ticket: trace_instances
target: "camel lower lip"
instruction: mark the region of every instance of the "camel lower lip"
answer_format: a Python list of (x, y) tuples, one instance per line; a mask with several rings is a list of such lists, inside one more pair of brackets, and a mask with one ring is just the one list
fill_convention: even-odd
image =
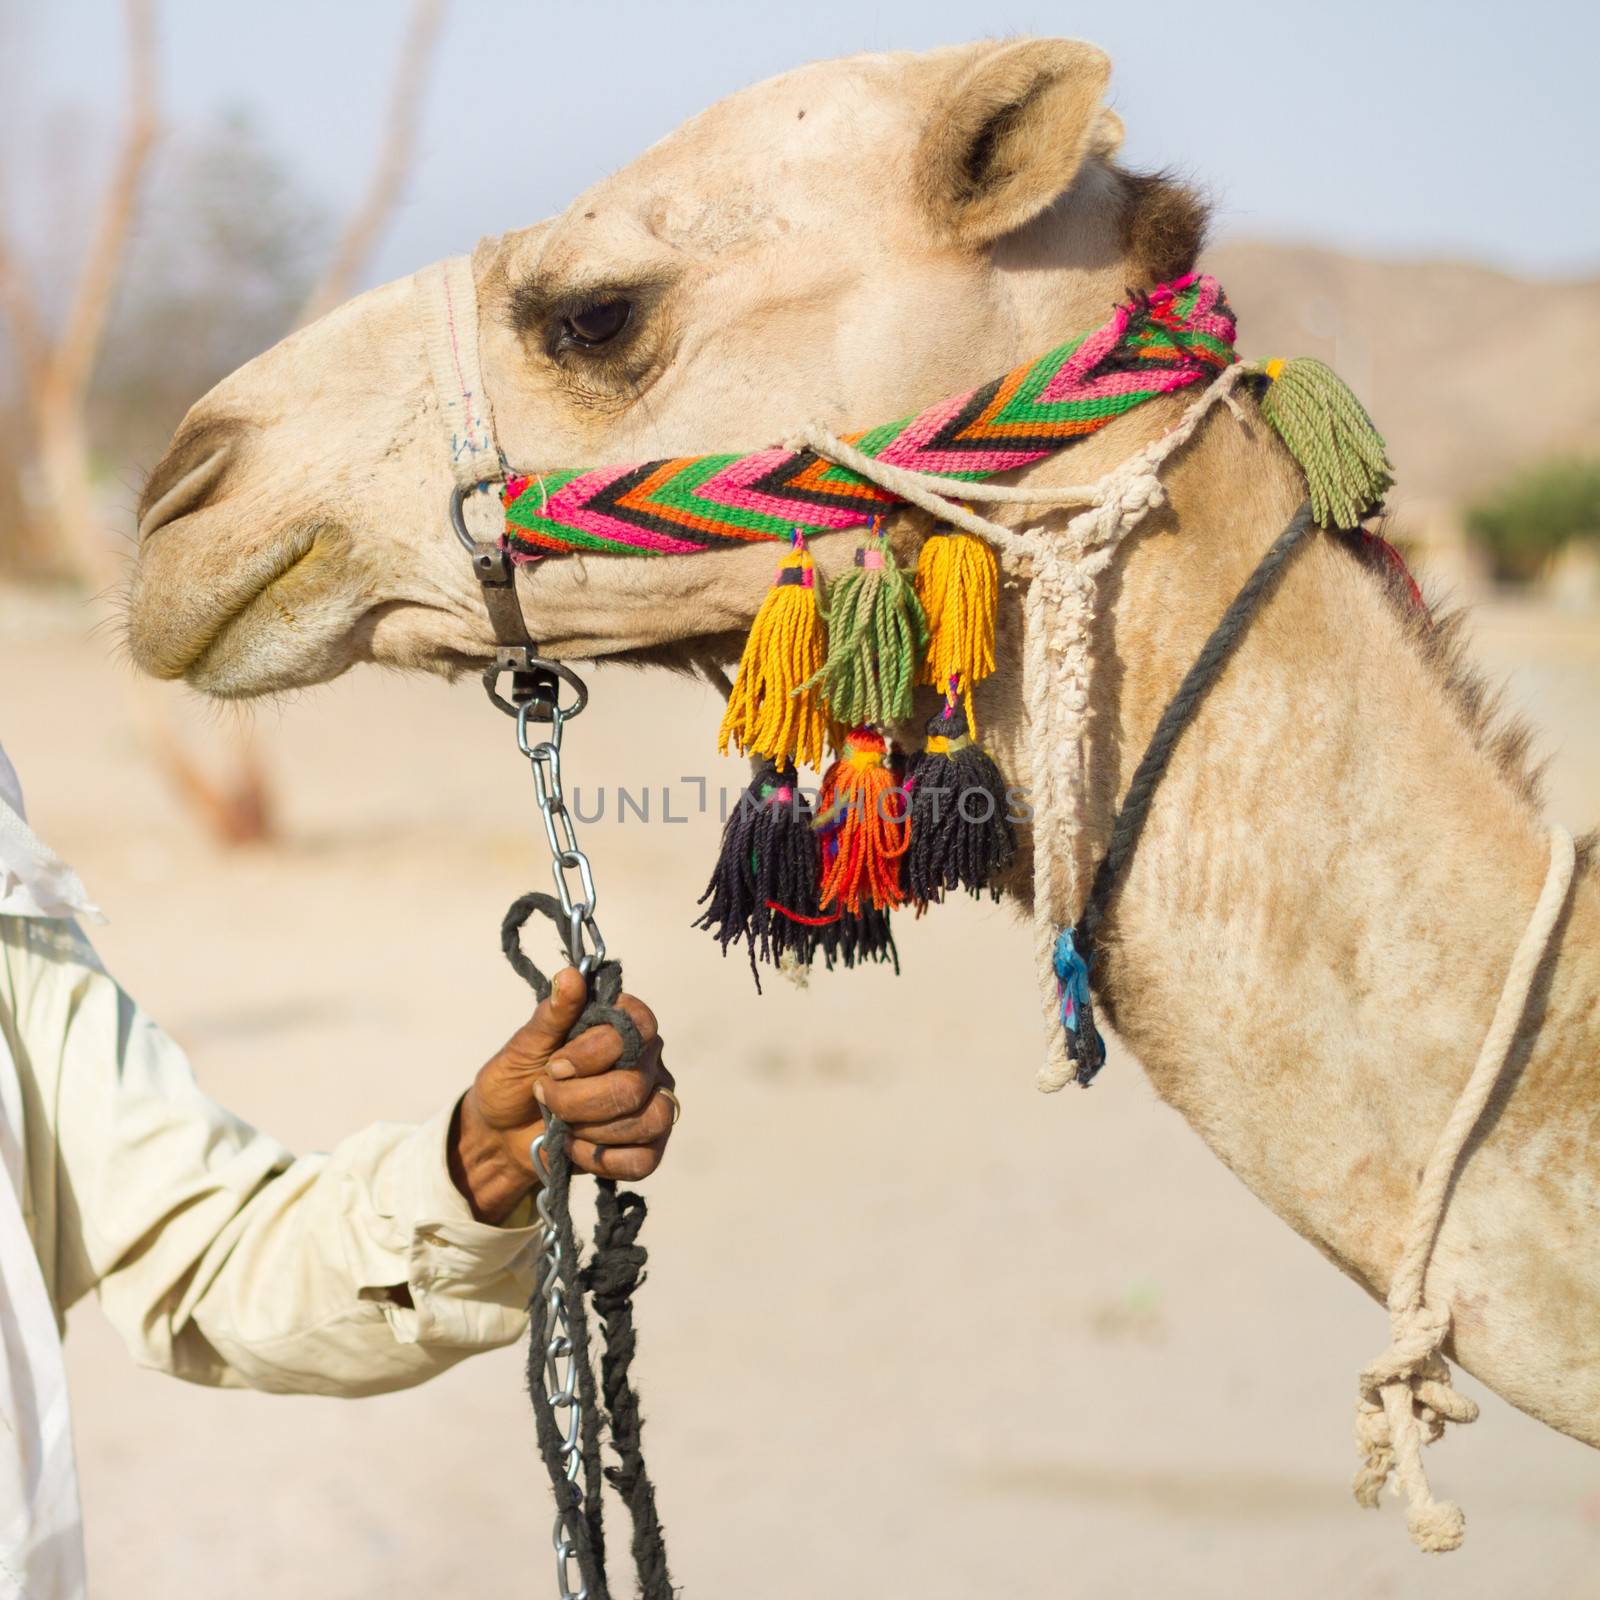
[[(207, 688), (211, 679), (228, 677), (225, 660), (265, 599), (306, 564), (327, 531), (325, 525), (311, 524), (288, 528), (245, 560), (228, 564), (208, 526), (177, 519), (160, 527), (141, 552), (129, 620), (129, 640), (135, 663), (144, 671), (164, 680), (182, 679)], [(175, 567), (199, 603), (173, 606), (165, 600), (172, 590)], [(270, 632), (282, 632), (293, 620), (288, 608), (280, 607), (267, 620)]]
[[(248, 617), (269, 600), (274, 590), (306, 563), (315, 549), (314, 536), (245, 598), (222, 616), (182, 669), (180, 675), (190, 683), (203, 684), (216, 675), (209, 663), (226, 648), (230, 637)], [(278, 626), (292, 625), (287, 617), (280, 615), (274, 620)]]

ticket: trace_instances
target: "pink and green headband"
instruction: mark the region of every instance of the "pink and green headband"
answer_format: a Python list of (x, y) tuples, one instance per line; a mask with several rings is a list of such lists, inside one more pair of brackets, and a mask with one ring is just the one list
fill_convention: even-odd
[[(889, 465), (971, 481), (1026, 466), (1097, 431), (1145, 401), (1209, 379), (1235, 361), (1235, 321), (1219, 283), (1208, 275), (1192, 274), (1120, 304), (1107, 323), (978, 388), (938, 403), (911, 417), (846, 437), (857, 450)], [(689, 554), (731, 544), (788, 539), (797, 527), (806, 536), (859, 526), (901, 504), (895, 495), (809, 450), (774, 447), (743, 454), (712, 454), (593, 469), (562, 469), (509, 477), (504, 489), (504, 546), (517, 561), (533, 561), (554, 553)]]

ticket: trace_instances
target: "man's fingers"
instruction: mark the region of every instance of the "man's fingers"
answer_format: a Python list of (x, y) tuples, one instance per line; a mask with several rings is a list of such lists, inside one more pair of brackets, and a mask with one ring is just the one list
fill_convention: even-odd
[(507, 1051), (513, 1053), (521, 1064), (534, 1067), (543, 1066), (565, 1044), (567, 1036), (586, 1004), (587, 993), (584, 981), (575, 968), (568, 967), (555, 974), (550, 995), (538, 1004), (529, 1022), (523, 1025), (508, 1043)]
[(623, 1051), (623, 1041), (615, 1028), (608, 1024), (589, 1029), (562, 1045), (550, 1059), (551, 1076), (560, 1081), (578, 1077), (595, 1077), (616, 1065)]
[(649, 1007), (632, 995), (624, 993), (618, 997), (617, 1008), (626, 1014), (632, 1020), (640, 1035), (642, 1042), (647, 1045), (658, 1037), (659, 1031), (657, 1019)]
[[(642, 1111), (664, 1079), (659, 1038), (649, 1042), (636, 1069), (620, 1068), (614, 1065), (620, 1042), (616, 1043), (610, 1059), (612, 1064), (593, 1068), (593, 1074), (561, 1079), (552, 1075), (540, 1081), (536, 1091), (541, 1102), (570, 1125), (584, 1125), (631, 1117)], [(571, 1047), (575, 1054), (587, 1033)], [(597, 1030), (611, 1033), (615, 1042), (615, 1030)], [(595, 1053), (605, 1053), (598, 1045)]]
[[(570, 1064), (571, 1070), (562, 1069), (561, 1076), (596, 1074), (614, 1065), (622, 1050), (621, 1037), (610, 1024), (590, 1029), (569, 1043), (567, 1037), (587, 1004), (587, 989), (576, 969), (568, 967), (555, 975), (550, 996), (539, 1004), (532, 1017), (511, 1039), (505, 1049), (521, 1067), (540, 1068), (553, 1060)], [(630, 1017), (646, 1046), (659, 1035), (656, 1020), (649, 1008), (633, 996), (621, 995), (616, 1005)]]
[(650, 1144), (669, 1133), (673, 1124), (674, 1114), (672, 1103), (657, 1086), (648, 1103), (638, 1114), (600, 1123), (573, 1125), (570, 1130), (573, 1137), (606, 1146), (625, 1146)]
[(642, 1180), (655, 1171), (661, 1160), (668, 1137), (663, 1137), (648, 1144), (620, 1147), (598, 1146), (592, 1141), (573, 1139), (570, 1148), (572, 1164), (581, 1170), (596, 1176), (634, 1182)]
[[(605, 1024), (589, 1029), (557, 1053), (552, 1065), (556, 1070), (553, 1075), (561, 1078), (596, 1075), (614, 1065), (622, 1054), (623, 1046), (621, 1035), (613, 1025)], [(617, 1008), (625, 1013), (633, 1023), (646, 1050), (659, 1036), (656, 1020), (649, 1008), (632, 996), (625, 994), (618, 998)]]

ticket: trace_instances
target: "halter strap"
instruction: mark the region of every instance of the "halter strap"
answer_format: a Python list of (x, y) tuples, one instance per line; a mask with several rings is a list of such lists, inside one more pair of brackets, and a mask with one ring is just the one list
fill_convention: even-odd
[[(501, 483), (506, 474), (494, 427), (492, 405), (483, 379), (479, 346), (479, 306), (471, 258), (463, 254), (433, 263), (414, 274), (425, 346), (454, 483), (449, 510), (454, 531), (471, 559), (473, 573), (480, 585), (496, 647), (495, 660), (483, 677), (491, 702), (512, 716), (525, 700), (553, 706), (558, 690), (555, 665), (541, 660), (520, 605), (514, 567), (496, 532), (485, 540), (469, 531), (466, 506), (475, 493)], [(512, 675), (510, 699), (499, 694), (498, 681), (508, 670)]]
[(428, 265), (415, 274), (416, 291), (421, 298), (421, 318), (430, 372), (446, 436), (452, 473), (458, 487), (469, 489), (502, 476), (491, 402), (483, 381), (479, 348), (479, 309), (471, 258), (462, 254)]

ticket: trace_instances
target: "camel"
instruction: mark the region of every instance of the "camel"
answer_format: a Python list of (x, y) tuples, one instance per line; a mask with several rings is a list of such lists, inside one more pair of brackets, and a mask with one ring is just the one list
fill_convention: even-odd
[[(711, 107), (550, 219), (476, 246), (484, 373), (504, 449), (518, 467), (597, 465), (770, 444), (810, 421), (840, 432), (883, 422), (981, 382), (1103, 320), (1125, 291), (1189, 271), (1203, 240), (1204, 208), (1176, 182), (1119, 166), (1120, 121), (1104, 104), (1110, 61), (1083, 42), (1023, 40), (821, 62), (760, 84)], [(1163, 1096), (1260, 1199), (1374, 1297), (1386, 1296), (1421, 1167), (1467, 1076), (1546, 871), (1547, 842), (1520, 732), (1500, 726), (1447, 621), (1422, 621), (1331, 536), (1297, 557), (1179, 748), (1117, 899), (1096, 972), (1102, 1007)], [(195, 405), (150, 481), (128, 611), (132, 655), (143, 671), (233, 699), (325, 682), (360, 661), (457, 676), (494, 656), (478, 585), (443, 517), (452, 481), (410, 278), (365, 293), (251, 361)], [(1587, 846), (1503, 1079), (1459, 1171), (1428, 1275), (1429, 1297), (1452, 1314), (1451, 1356), (1527, 1414), (1600, 1447), (1600, 896)], [(1249, 403), (1214, 410), (1166, 474), (1169, 503), (1125, 543), (1102, 581), (1091, 698), (1087, 840), (1098, 847), (1160, 712), (1219, 616), (1305, 494), (1293, 462)], [(531, 628), (549, 655), (673, 664), (710, 651), (732, 660), (772, 576), (770, 546), (676, 557), (563, 556), (520, 569), (518, 591)], [(1004, 770), (1025, 772), (1019, 581), (1002, 592), (998, 672), (977, 689), (986, 741)], [(1183, 408), (1180, 395), (1152, 403), (1027, 471), (1031, 481), (1087, 482), (1159, 433)], [(913, 552), (928, 523), (917, 512), (894, 519), (897, 549)], [(1010, 526), (1060, 527), (1067, 512), (995, 511)], [(849, 537), (816, 542), (825, 575), (851, 559)], [(1027, 902), (1026, 861), (1007, 892)]]

